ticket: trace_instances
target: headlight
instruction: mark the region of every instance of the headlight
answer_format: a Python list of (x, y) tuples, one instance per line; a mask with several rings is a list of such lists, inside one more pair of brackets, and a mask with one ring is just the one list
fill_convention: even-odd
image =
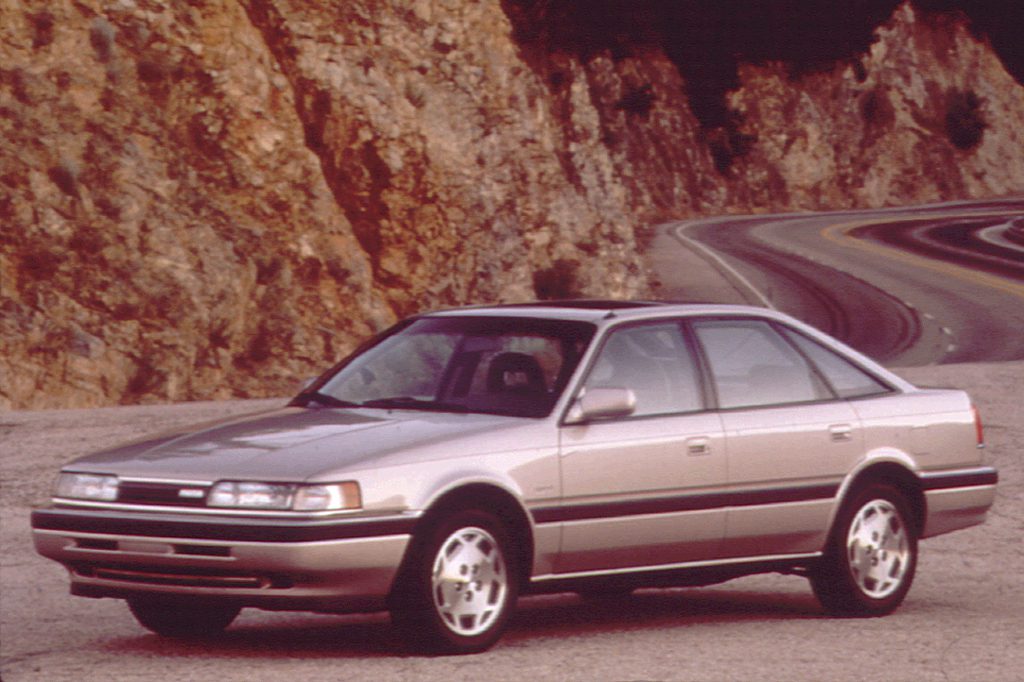
[(208, 497), (208, 506), (268, 509), (290, 509), (294, 492), (294, 485), (271, 484), (252, 482), (218, 482), (211, 490)]
[(299, 486), (297, 490), (293, 507), (296, 510), (308, 511), (327, 510), (357, 509), (361, 507), (361, 496), (358, 484), (353, 481), (335, 484)]
[(78, 473), (62, 472), (58, 475), (56, 490), (56, 497), (92, 500), (111, 501), (116, 500), (118, 493), (118, 480), (116, 476)]
[(208, 496), (208, 506), (256, 509), (309, 511), (327, 511), (359, 508), (361, 504), (358, 484), (351, 482), (332, 484), (304, 485), (222, 481), (214, 485)]

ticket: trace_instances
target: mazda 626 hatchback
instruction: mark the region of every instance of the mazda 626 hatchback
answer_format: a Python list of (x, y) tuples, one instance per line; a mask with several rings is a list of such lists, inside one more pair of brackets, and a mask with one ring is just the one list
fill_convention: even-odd
[(824, 609), (835, 614), (875, 616), (890, 612), (902, 602), (914, 579), (919, 539), (982, 523), (994, 498), (997, 472), (981, 462), (981, 423), (965, 392), (918, 388), (822, 333), (778, 312), (746, 307), (593, 301), (459, 309), (416, 316), (392, 327), (315, 381), (282, 408), (114, 448), (73, 461), (60, 472), (51, 506), (32, 513), (37, 551), (67, 566), (74, 596), (123, 598), (140, 624), (164, 636), (193, 636), (224, 630), (243, 607), (326, 612), (386, 610), (416, 648), (455, 653), (481, 651), (498, 640), (521, 593), (626, 591), (641, 586), (709, 584), (752, 573), (774, 571), (805, 575)]

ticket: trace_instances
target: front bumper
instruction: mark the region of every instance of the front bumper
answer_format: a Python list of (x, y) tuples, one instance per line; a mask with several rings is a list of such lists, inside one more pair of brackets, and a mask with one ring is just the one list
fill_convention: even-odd
[(228, 517), (182, 513), (135, 512), (52, 508), (32, 512), (33, 539), (38, 553), (63, 564), (69, 570), (73, 595), (124, 598), (142, 594), (185, 595), (271, 609), (332, 611), (370, 610), (382, 607), (402, 560), (418, 515), (404, 514), (385, 517), (308, 518)]

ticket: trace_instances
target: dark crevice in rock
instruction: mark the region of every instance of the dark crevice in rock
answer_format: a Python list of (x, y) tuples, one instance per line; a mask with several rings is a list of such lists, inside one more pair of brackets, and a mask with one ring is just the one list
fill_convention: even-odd
[(339, 154), (325, 140), (326, 129), (332, 117), (337, 118), (337, 112), (333, 110), (331, 92), (301, 74), (296, 64), (299, 51), (293, 43), (286, 21), (272, 4), (263, 0), (250, 0), (242, 3), (250, 21), (263, 36), (265, 44), (291, 85), (297, 114), (303, 128), (306, 145), (318, 158), (325, 182), (339, 207), (351, 223), (355, 237), (369, 257), (375, 276), (379, 273), (379, 262), (381, 250), (380, 221), (387, 217), (387, 206), (380, 197), (390, 182), (390, 172), (370, 142), (365, 142), (356, 154), (347, 149)]
[(538, 300), (563, 300), (577, 298), (583, 295), (579, 280), (579, 263), (566, 259), (557, 259), (550, 268), (536, 270), (533, 275), (533, 283), (535, 294)]
[(945, 127), (948, 138), (958, 149), (966, 151), (977, 147), (981, 142), (984, 131), (988, 126), (982, 112), (982, 101), (975, 92), (955, 90), (947, 93), (946, 102)]
[(357, 239), (376, 265), (382, 250), (382, 241), (380, 231), (381, 222), (387, 219), (389, 210), (382, 198), (383, 192), (390, 186), (391, 172), (380, 156), (373, 142), (364, 142), (355, 153), (346, 150), (342, 155), (342, 162), (335, 172), (336, 182), (360, 188), (360, 193), (339, 197), (339, 202), (346, 211)]
[(28, 16), (34, 30), (32, 46), (34, 50), (47, 46), (53, 42), (54, 36), (54, 28), (56, 21), (53, 15), (48, 11), (44, 10)]
[(615, 104), (615, 108), (625, 112), (629, 115), (634, 115), (646, 119), (654, 105), (657, 97), (653, 92), (652, 84), (645, 84), (638, 87), (630, 87), (627, 91)]

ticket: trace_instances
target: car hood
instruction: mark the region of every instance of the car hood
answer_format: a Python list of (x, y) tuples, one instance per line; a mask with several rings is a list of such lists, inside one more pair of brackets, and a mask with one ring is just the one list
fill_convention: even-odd
[(64, 469), (142, 478), (205, 481), (227, 479), (283, 481), (302, 481), (330, 474), (382, 465), (387, 460), (397, 464), (414, 459), (424, 460), (501, 449), (500, 443), (515, 443), (515, 438), (501, 438), (499, 434), (524, 428), (535, 429), (537, 420), (490, 415), (406, 411), (327, 409), (291, 407), (219, 423), (181, 435), (159, 436), (76, 459)]

